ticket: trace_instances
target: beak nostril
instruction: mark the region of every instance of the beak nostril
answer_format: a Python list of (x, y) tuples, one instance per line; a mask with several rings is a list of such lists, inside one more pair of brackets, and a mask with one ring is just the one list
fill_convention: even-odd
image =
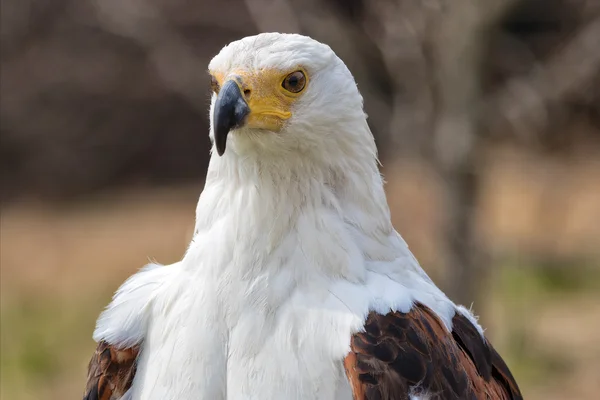
[(245, 97), (248, 98), (250, 96), (251, 92), (251, 90), (249, 89), (245, 89), (243, 92)]

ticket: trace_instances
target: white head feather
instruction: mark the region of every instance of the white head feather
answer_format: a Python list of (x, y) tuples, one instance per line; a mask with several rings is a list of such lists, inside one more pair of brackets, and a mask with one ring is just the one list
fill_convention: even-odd
[[(345, 167), (349, 161), (358, 156), (370, 164), (375, 161), (376, 148), (363, 111), (363, 101), (352, 75), (344, 63), (338, 58), (330, 47), (305, 36), (294, 34), (265, 33), (235, 41), (223, 48), (219, 54), (213, 58), (208, 69), (226, 75), (232, 71), (258, 72), (267, 69), (279, 70), (284, 73), (293, 71), (301, 67), (306, 70), (309, 80), (306, 88), (293, 105), (292, 116), (279, 134), (270, 134), (246, 128), (239, 129), (231, 136), (230, 143), (237, 156), (247, 157), (272, 158), (282, 167), (303, 159), (303, 164), (317, 162), (325, 168)], [(211, 106), (211, 138), (214, 134), (212, 124), (216, 95), (213, 95)], [(281, 165), (282, 158), (287, 161)]]

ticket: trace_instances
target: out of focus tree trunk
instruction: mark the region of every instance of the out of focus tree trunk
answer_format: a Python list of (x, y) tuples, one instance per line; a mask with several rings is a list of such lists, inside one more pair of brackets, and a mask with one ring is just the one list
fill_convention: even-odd
[(482, 56), (491, 27), (502, 15), (513, 0), (478, 2), (463, 0), (445, 1), (445, 11), (441, 14), (432, 39), (435, 66), (434, 87), (435, 110), (434, 115), (436, 125), (433, 134), (432, 162), (444, 185), (444, 218), (442, 224), (443, 243), (446, 247), (444, 258), (446, 275), (445, 290), (453, 300), (468, 306), (474, 303), (479, 304), (479, 296), (485, 292), (479, 289), (488, 283), (486, 252), (477, 232), (475, 220), (479, 185), (478, 170), (481, 165), (482, 143), (483, 138), (477, 106), (482, 102), (481, 80)]

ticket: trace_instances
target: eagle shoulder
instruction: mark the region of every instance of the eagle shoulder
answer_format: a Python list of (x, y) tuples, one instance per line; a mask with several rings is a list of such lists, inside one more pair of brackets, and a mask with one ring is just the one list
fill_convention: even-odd
[(423, 304), (416, 303), (408, 313), (392, 312), (384, 315), (372, 312), (367, 317), (363, 331), (351, 336), (351, 350), (343, 362), (355, 400), (381, 399), (386, 400), (400, 400), (434, 395), (441, 399), (500, 399), (513, 400), (523, 398), (511, 373), (502, 359), (465, 313), (457, 311), (452, 320), (452, 332), (448, 331), (435, 313)]
[(167, 279), (169, 274), (175, 271), (174, 266), (164, 266), (151, 263), (125, 281), (116, 292), (111, 302), (98, 318), (93, 336), (98, 345), (88, 365), (88, 374), (86, 387), (83, 400), (123, 400), (127, 398), (127, 392), (132, 385), (136, 370), (136, 364), (140, 351), (140, 347), (146, 335), (151, 306), (158, 290)]
[(139, 346), (120, 349), (101, 340), (98, 346), (88, 365), (88, 374), (86, 387), (83, 400), (118, 400), (123, 399), (132, 384), (136, 369), (136, 360), (139, 353)]

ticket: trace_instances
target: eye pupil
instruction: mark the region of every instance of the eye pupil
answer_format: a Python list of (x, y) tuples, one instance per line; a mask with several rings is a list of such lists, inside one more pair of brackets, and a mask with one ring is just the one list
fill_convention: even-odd
[(292, 93), (298, 93), (304, 89), (306, 82), (305, 74), (301, 71), (297, 71), (288, 75), (284, 80), (282, 84), (283, 88)]

